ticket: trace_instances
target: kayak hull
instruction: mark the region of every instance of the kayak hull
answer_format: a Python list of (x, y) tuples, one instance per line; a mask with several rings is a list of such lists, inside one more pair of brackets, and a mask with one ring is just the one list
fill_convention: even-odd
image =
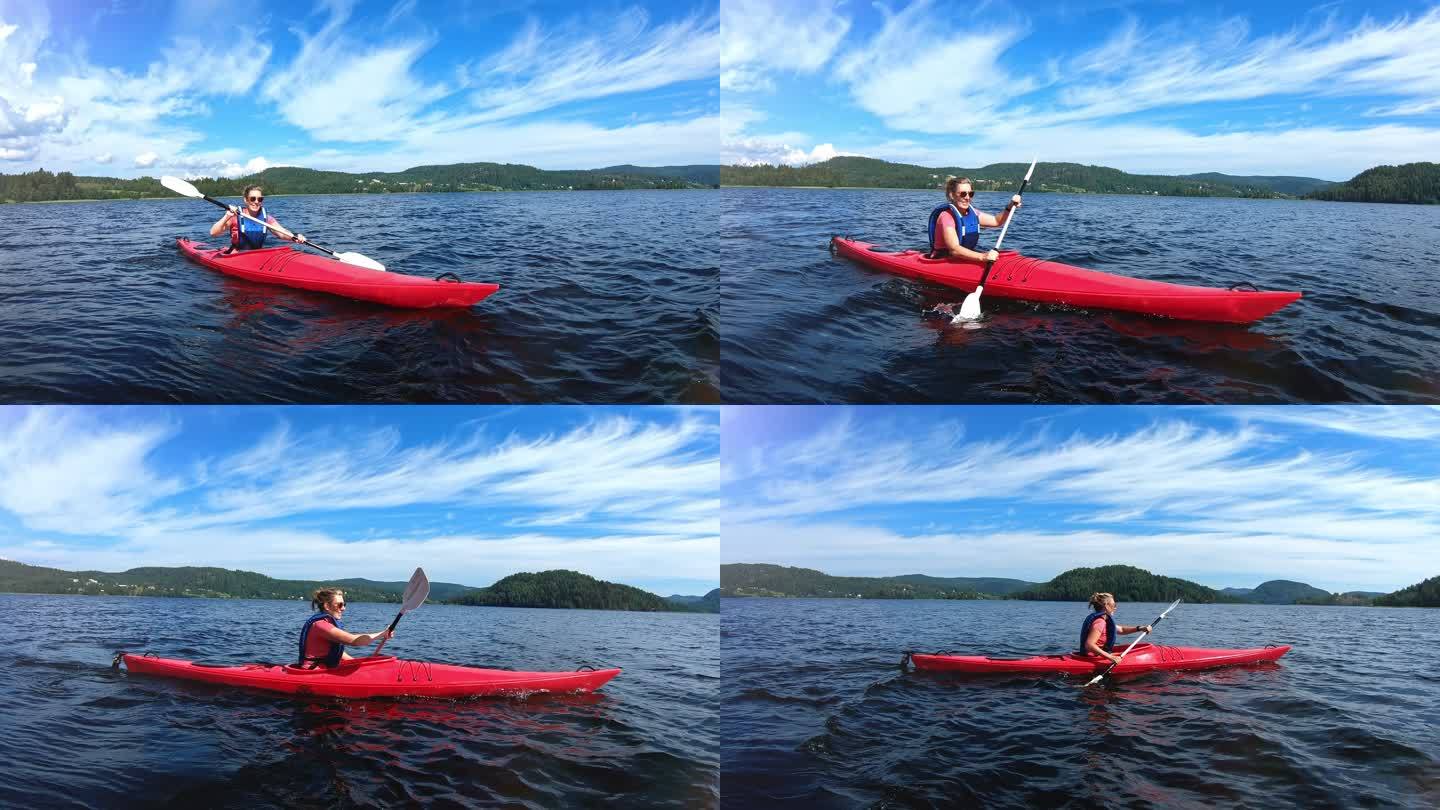
[(179, 237), (176, 245), (186, 257), (224, 274), (252, 281), (320, 292), (400, 308), (470, 307), (500, 289), (498, 284), (466, 282), (451, 282), (365, 268), (341, 262), (333, 258), (302, 252), (287, 246), (222, 254), (219, 250)]
[[(1165, 646), (1146, 643), (1136, 646), (1113, 671), (1115, 675), (1138, 674), (1159, 671), (1199, 670), (1230, 666), (1275, 662), (1292, 648), (1288, 645), (1243, 649), (1215, 649)], [(951, 655), (930, 655), (917, 653), (910, 656), (915, 670), (977, 674), (1062, 674), (1088, 676), (1098, 674), (1111, 664), (1107, 659), (1077, 653), (1034, 656), (1014, 659)]]
[(349, 660), (332, 669), (300, 669), (290, 666), (255, 664), (228, 666), (203, 665), (184, 660), (127, 654), (121, 656), (130, 674), (150, 675), (292, 694), (362, 699), (415, 697), (446, 698), (543, 693), (586, 693), (595, 691), (619, 674), (619, 669), (592, 670), (568, 672), (535, 672), (486, 669), (403, 660), (386, 655)]
[[(1193, 321), (1244, 323), (1254, 322), (1303, 297), (1300, 292), (1236, 290), (1193, 286), (1120, 276), (1023, 256), (1014, 251), (1002, 251), (985, 285), (984, 296), (1079, 307), (1114, 310)], [(927, 258), (919, 251), (888, 252), (876, 249), (873, 244), (836, 236), (831, 243), (836, 254), (873, 268), (972, 292), (978, 284), (983, 268), (981, 263)]]

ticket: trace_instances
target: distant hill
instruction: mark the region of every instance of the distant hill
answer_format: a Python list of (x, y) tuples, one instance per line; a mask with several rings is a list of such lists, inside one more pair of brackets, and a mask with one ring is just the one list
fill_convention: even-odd
[(720, 164), (706, 164), (675, 166), (643, 167), (626, 164), (597, 170), (603, 172), (612, 172), (626, 175), (683, 178), (694, 183), (711, 186), (719, 186), (720, 181)]
[[(714, 165), (659, 167), (619, 166), (606, 169), (570, 170), (543, 170), (523, 164), (465, 163), (417, 166), (397, 172), (335, 172), (296, 167), (276, 167), (235, 179), (202, 178), (191, 181), (201, 192), (219, 197), (238, 197), (248, 184), (264, 185), (266, 195), (358, 193), (378, 194), (428, 192), (617, 190), (711, 188), (719, 185), (720, 166)], [(74, 175), (69, 172), (52, 173), (42, 170), (14, 175), (0, 174), (0, 202), (29, 202), (94, 199), (176, 198), (153, 177), (130, 179)]]
[(1011, 598), (1028, 600), (1087, 601), (1095, 592), (1110, 592), (1120, 602), (1165, 602), (1180, 598), (1192, 603), (1234, 602), (1239, 600), (1207, 587), (1187, 580), (1156, 575), (1133, 566), (1113, 565), (1093, 568), (1075, 568), (1062, 573), (1047, 583), (1013, 594)]
[(1270, 580), (1254, 588), (1223, 588), (1220, 593), (1245, 602), (1276, 605), (1289, 604), (1328, 605), (1369, 605), (1375, 596), (1383, 595), (1376, 592), (1350, 592), (1334, 594), (1307, 584), (1288, 580)]
[(1329, 201), (1422, 204), (1440, 204), (1440, 163), (1418, 162), (1396, 166), (1384, 165), (1366, 170), (1348, 181), (1307, 193), (1309, 198)]
[[(72, 571), (34, 566), (8, 560), (0, 560), (0, 592), (101, 595), (309, 600), (314, 590), (325, 585), (338, 584), (334, 581), (302, 581), (274, 579), (258, 573), (209, 567), (140, 567), (117, 573), (94, 571)], [(347, 586), (347, 599), (356, 602), (399, 602), (404, 584), (397, 590), (388, 583), (361, 584), (365, 580), (352, 580), (357, 585)]]
[[(726, 564), (721, 566), (721, 595), (728, 597), (790, 597), (823, 598), (914, 599), (978, 599), (986, 596), (966, 584), (952, 584), (952, 580), (914, 575), (903, 577), (843, 577), (831, 576), (817, 570), (766, 564)], [(993, 580), (997, 582), (1013, 582), (1009, 580)]]
[(719, 612), (720, 606), (720, 589), (716, 588), (702, 596), (677, 595), (667, 596), (666, 600), (696, 612)]
[(674, 603), (635, 587), (607, 582), (575, 571), (554, 570), (535, 573), (519, 573), (510, 575), (485, 588), (472, 589), (447, 601), (453, 604), (481, 606), (570, 609), (593, 609), (662, 612), (672, 611), (701, 612), (692, 606)]
[(1436, 576), (1390, 594), (1379, 596), (1374, 599), (1374, 604), (1378, 606), (1401, 607), (1440, 607), (1440, 576)]
[[(721, 166), (720, 175), (722, 185), (741, 186), (787, 186), (940, 189), (947, 175), (970, 177), (976, 191), (1015, 191), (1029, 166), (1021, 163), (997, 163), (975, 168), (953, 167), (928, 167), (854, 156), (844, 156), (803, 167), (783, 165)], [(1332, 186), (1332, 182), (1312, 178), (1277, 176), (1240, 177), (1217, 174), (1178, 176), (1129, 174), (1113, 168), (1080, 164), (1046, 162), (1037, 164), (1029, 191), (1113, 194), (1145, 194), (1171, 196), (1236, 197), (1268, 198), (1294, 196), (1302, 192)]]
[(898, 581), (941, 589), (971, 591), (1000, 596), (1007, 595), (1032, 587), (1038, 583), (1016, 579), (985, 577), (935, 577), (918, 574), (910, 574), (888, 578)]
[(1237, 188), (1265, 188), (1289, 196), (1301, 197), (1314, 191), (1335, 186), (1336, 182), (1304, 177), (1282, 176), (1236, 176), (1211, 172), (1197, 174), (1181, 175), (1182, 178), (1224, 185)]
[(1325, 599), (1331, 596), (1329, 592), (1300, 582), (1285, 580), (1272, 580), (1259, 584), (1243, 600), (1265, 604), (1292, 604), (1309, 599)]
[[(362, 578), (351, 578), (332, 581), (328, 583), (344, 588), (348, 591), (357, 590), (380, 592), (394, 595), (395, 601), (399, 601), (408, 585), (408, 581), (398, 582), (386, 582), (374, 581)], [(472, 586), (431, 581), (430, 585), (429, 600), (443, 601), (466, 591), (471, 590)]]

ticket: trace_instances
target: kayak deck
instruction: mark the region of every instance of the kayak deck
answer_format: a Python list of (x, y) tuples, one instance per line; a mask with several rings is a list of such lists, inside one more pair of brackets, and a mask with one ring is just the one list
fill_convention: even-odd
[[(977, 674), (1040, 674), (1094, 675), (1109, 667), (1111, 662), (1106, 659), (1077, 653), (1042, 655), (1018, 658), (912, 653), (910, 659), (917, 671), (951, 672)], [(1136, 646), (1115, 669), (1113, 674), (1122, 675), (1161, 671), (1199, 670), (1277, 661), (1292, 648), (1288, 645), (1243, 649), (1222, 649), (1177, 647), (1144, 643)]]
[(401, 308), (470, 307), (497, 291), (499, 284), (445, 281), (359, 267), (328, 257), (303, 252), (287, 246), (222, 254), (220, 250), (182, 238), (176, 238), (177, 247), (189, 258), (224, 274), (252, 281), (320, 292)]
[(496, 670), (404, 660), (385, 655), (347, 660), (335, 668), (300, 669), (296, 667), (266, 664), (210, 665), (176, 659), (122, 653), (121, 657), (129, 673), (176, 678), (221, 685), (295, 694), (353, 698), (396, 698), (403, 697), (454, 698), (484, 696), (523, 696), (535, 693), (584, 693), (596, 691), (620, 673), (619, 669), (587, 670), (565, 672)]
[[(1023, 256), (1014, 251), (1002, 251), (985, 285), (984, 295), (1032, 302), (1133, 312), (1146, 315), (1210, 322), (1248, 323), (1256, 321), (1303, 297), (1297, 291), (1262, 291), (1192, 286), (1116, 275)], [(981, 263), (944, 259), (929, 259), (918, 251), (887, 252), (865, 242), (842, 237), (832, 237), (832, 247), (838, 255), (881, 270), (971, 292), (977, 287), (983, 268)]]

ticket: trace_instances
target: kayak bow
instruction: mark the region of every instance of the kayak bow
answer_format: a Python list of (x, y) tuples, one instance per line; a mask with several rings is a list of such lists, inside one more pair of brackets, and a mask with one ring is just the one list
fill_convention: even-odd
[[(1245, 323), (1256, 321), (1303, 297), (1297, 291), (1265, 291), (1192, 286), (1121, 276), (1023, 256), (1015, 251), (1002, 251), (983, 287), (987, 296), (1087, 308), (1108, 309), (1194, 321)], [(887, 252), (869, 243), (838, 236), (831, 239), (833, 252), (873, 268), (970, 292), (976, 288), (984, 271), (982, 263), (926, 258), (920, 251)]]

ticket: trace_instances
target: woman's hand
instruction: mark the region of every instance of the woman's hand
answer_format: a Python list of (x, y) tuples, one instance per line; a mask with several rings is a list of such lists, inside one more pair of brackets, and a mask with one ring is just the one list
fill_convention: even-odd
[(1121, 657), (1112, 653), (1107, 653), (1107, 657), (1112, 663), (1117, 665), (1121, 663)]
[(1136, 627), (1136, 630), (1146, 633), (1149, 633), (1153, 631), (1153, 627), (1150, 625), (1142, 625)]
[(993, 263), (998, 261), (999, 255), (998, 251), (991, 249), (985, 254), (985, 261), (988, 263)]
[(227, 209), (231, 215), (238, 215), (239, 211), (239, 207), (235, 205), (228, 205)]
[(306, 237), (302, 234), (296, 234), (293, 238), (294, 242), (303, 244), (307, 242)]
[(1014, 209), (1018, 209), (1022, 204), (1022, 198), (1020, 194), (1015, 194), (1011, 200), (1010, 207)]

